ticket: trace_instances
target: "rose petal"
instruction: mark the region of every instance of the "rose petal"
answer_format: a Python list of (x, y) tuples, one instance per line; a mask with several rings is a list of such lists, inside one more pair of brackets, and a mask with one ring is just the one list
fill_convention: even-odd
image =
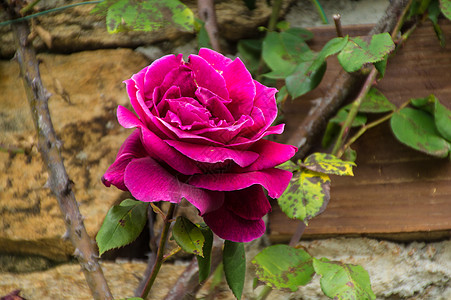
[(228, 159), (235, 161), (239, 166), (243, 167), (248, 166), (254, 162), (258, 158), (258, 154), (254, 152), (248, 151), (243, 151), (230, 149), (208, 145), (202, 145), (194, 144), (171, 140), (165, 140), (166, 143), (173, 147), (178, 151), (190, 158), (197, 161), (207, 163), (214, 163), (223, 162)]
[(223, 207), (202, 216), (205, 222), (215, 234), (221, 238), (235, 242), (249, 242), (263, 235), (266, 229), (264, 221), (262, 219), (256, 220), (247, 220), (240, 217), (223, 206)]
[(219, 96), (225, 99), (229, 99), (229, 95), (224, 78), (206, 61), (202, 57), (195, 55), (189, 55), (189, 62), (188, 66), (193, 72), (195, 80), (198, 86), (205, 88), (209, 90)]
[(183, 59), (183, 54), (176, 55), (167, 55), (160, 58), (156, 60), (150, 65), (147, 68), (143, 69), (144, 73), (140, 72), (131, 78), (137, 83), (138, 88), (142, 89), (143, 93), (146, 98), (151, 99), (152, 97), (154, 88), (162, 84), (165, 78), (170, 71), (184, 64)]
[(135, 115), (125, 108), (121, 106), (119, 106), (117, 111), (119, 123), (126, 128), (136, 127), (141, 129), (141, 140), (144, 147), (152, 158), (165, 162), (175, 170), (183, 174), (188, 175), (196, 174), (201, 172), (194, 162), (168, 145), (159, 137), (145, 126), (142, 123)]
[(259, 154), (259, 158), (251, 165), (247, 167), (242, 169), (236, 168), (231, 171), (242, 172), (246, 172), (260, 170), (274, 167), (283, 163), (293, 157), (297, 150), (297, 148), (291, 145), (282, 144), (267, 140), (262, 139), (253, 144), (248, 150)]
[(136, 199), (146, 202), (167, 201), (173, 203), (179, 203), (183, 197), (197, 208), (202, 215), (218, 209), (223, 205), (224, 199), (224, 193), (208, 191), (196, 188), (190, 185), (183, 183), (178, 180), (150, 157), (135, 159), (128, 165), (125, 172), (124, 181), (127, 188)]
[(225, 193), (225, 200), (224, 204), (226, 208), (242, 218), (249, 220), (258, 220), (271, 211), (271, 206), (264, 192), (262, 187), (259, 185), (253, 185), (248, 188), (241, 190), (233, 191)]
[(199, 56), (206, 60), (210, 65), (220, 73), (223, 72), (227, 65), (231, 63), (232, 61), (231, 59), (219, 53), (208, 48), (201, 48), (199, 51)]
[(134, 110), (142, 121), (143, 119), (146, 124), (149, 119), (148, 114), (149, 109), (145, 104), (143, 98), (142, 91), (138, 89), (135, 82), (131, 79), (130, 79), (123, 81), (126, 85), (127, 94), (128, 94), (130, 101)]
[(172, 87), (179, 87), (182, 96), (189, 97), (194, 97), (194, 92), (196, 91), (197, 87), (192, 77), (192, 71), (186, 66), (183, 65), (173, 69), (166, 74), (164, 79), (161, 85), (160, 84), (161, 91), (165, 93), (169, 89)]
[(287, 187), (293, 175), (291, 172), (275, 168), (267, 169), (259, 171), (254, 171), (243, 173), (229, 173), (199, 174), (194, 175), (190, 178), (188, 183), (197, 187), (217, 191), (233, 191), (246, 188), (255, 184), (260, 184), (267, 190), (270, 197), (272, 198), (276, 198), (280, 197)]
[(256, 81), (254, 81), (256, 89), (256, 94), (254, 102), (254, 106), (259, 107), (263, 113), (265, 118), (265, 122), (267, 125), (265, 129), (269, 127), (274, 121), (277, 116), (277, 106), (275, 96), (276, 92), (277, 94), (277, 89), (273, 88), (269, 88), (263, 85)]
[(102, 181), (105, 186), (109, 187), (111, 184), (122, 190), (127, 190), (127, 189), (124, 183), (124, 175), (125, 169), (131, 160), (142, 157), (145, 157), (147, 154), (141, 142), (140, 137), (140, 130), (135, 130), (124, 142), (120, 148), (118, 152), (117, 156), (114, 162), (107, 170), (103, 176)]
[(212, 115), (220, 119), (224, 120), (228, 122), (233, 122), (234, 120), (233, 116), (225, 105), (231, 101), (227, 101), (214, 94), (210, 91), (205, 89), (206, 88), (199, 87), (195, 94), (200, 103), (201, 103), (211, 111)]
[(254, 105), (254, 99), (256, 95), (256, 87), (251, 75), (243, 63), (238, 57), (234, 61), (227, 65), (222, 74), (226, 83), (229, 92), (229, 96), (232, 101), (228, 106), (228, 108), (234, 117), (237, 118), (242, 115), (249, 115)]

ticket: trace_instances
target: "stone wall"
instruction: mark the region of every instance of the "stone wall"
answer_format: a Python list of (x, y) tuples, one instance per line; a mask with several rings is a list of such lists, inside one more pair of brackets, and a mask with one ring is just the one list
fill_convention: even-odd
[[(178, 46), (185, 46), (192, 35), (167, 28), (152, 34), (135, 33), (107, 35), (102, 19), (89, 14), (90, 6), (81, 6), (61, 14), (54, 14), (39, 18), (39, 24), (51, 33), (54, 43), (50, 54), (43, 43), (37, 38), (34, 43), (40, 51), (41, 73), (45, 87), (52, 93), (49, 104), (57, 134), (63, 142), (62, 151), (68, 173), (74, 184), (74, 191), (89, 234), (94, 238), (110, 206), (129, 195), (114, 188), (105, 188), (100, 181), (102, 174), (113, 160), (120, 145), (130, 132), (117, 123), (115, 112), (117, 105), (129, 105), (123, 81), (149, 63), (147, 58), (130, 48), (151, 44), (163, 53), (170, 52)], [(30, 150), (27, 154), (0, 152), (0, 252), (0, 296), (19, 288), (26, 299), (87, 299), (91, 298), (79, 266), (71, 261), (72, 246), (61, 238), (65, 230), (56, 200), (45, 185), (48, 175), (35, 146), (36, 137), (16, 62), (6, 59), (13, 55), (14, 50), (9, 29), (0, 28), (0, 74), (0, 144)], [(449, 241), (430, 243), (414, 243), (404, 244), (361, 238), (346, 239), (342, 238), (302, 242), (303, 246), (313, 255), (359, 264), (369, 271), (373, 288), (379, 299), (451, 299), (449, 279), (451, 275), (451, 245)], [(240, 0), (228, 1), (217, 1), (218, 17), (224, 43), (254, 34), (257, 26), (264, 24), (271, 13), (264, 0), (258, 2), (258, 10), (248, 12)], [(130, 297), (144, 269), (143, 262), (111, 263), (104, 262), (105, 273), (116, 297)], [(151, 295), (152, 299), (162, 299), (183, 269), (183, 265), (167, 264), (163, 269), (158, 291)], [(268, 299), (322, 299), (319, 284), (319, 277), (315, 277), (313, 282), (295, 294), (275, 292)], [(252, 288), (252, 268), (249, 268), (245, 290), (246, 300), (254, 295)], [(247, 255), (250, 260), (263, 246), (257, 241)], [(229, 291), (221, 285), (221, 299), (234, 299)], [(65, 5), (68, 1), (42, 1), (42, 5)], [(297, 19), (297, 11), (289, 11), (290, 18)], [(187, 4), (195, 9), (193, 0)], [(101, 49), (123, 47), (128, 49)], [(208, 284), (202, 293), (208, 293)], [(306, 1), (299, 1), (298, 6)]]

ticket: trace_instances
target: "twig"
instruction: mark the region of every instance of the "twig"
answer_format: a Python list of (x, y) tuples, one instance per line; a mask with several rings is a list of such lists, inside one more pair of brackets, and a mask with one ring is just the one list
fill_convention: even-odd
[(218, 52), (221, 52), (219, 40), (218, 23), (217, 25), (216, 13), (214, 5), (214, 0), (198, 0), (198, 6), (199, 16), (201, 20), (205, 23), (205, 31), (206, 29), (211, 44), (213, 49)]
[(337, 35), (338, 37), (342, 37), (344, 36), (343, 33), (341, 21), (341, 15), (339, 14), (334, 14), (333, 17), (336, 30)]
[(164, 223), (157, 254), (156, 259), (154, 264), (150, 275), (147, 279), (144, 285), (144, 290), (143, 288), (142, 292), (138, 295), (145, 300), (158, 274), (160, 269), (163, 262), (164, 254), (168, 238), (169, 230), (176, 205), (173, 203), (171, 203), (168, 209), (167, 215), (164, 219)]
[[(199, 283), (199, 270), (197, 261), (194, 257), (190, 264), (188, 265), (183, 273), (175, 284), (165, 297), (165, 300), (176, 300), (183, 299), (186, 295), (190, 295), (194, 297), (201, 287), (203, 283)], [(221, 262), (222, 260), (222, 243), (220, 239), (215, 236), (211, 256), (212, 259), (211, 264), (210, 273), (211, 275)]]
[[(28, 24), (24, 22), (12, 24), (17, 50), (16, 56), (20, 67), (21, 76), (23, 81), (38, 137), (38, 147), (49, 173), (48, 185), (57, 198), (60, 209), (65, 220), (68, 235), (75, 249), (74, 255), (78, 260), (94, 299), (113, 299), (101, 268), (97, 260), (97, 254), (94, 249), (92, 240), (87, 233), (72, 188), (72, 183), (68, 176), (64, 166), (60, 151), (61, 143), (57, 138), (53, 127), (48, 107), (49, 94), (44, 88), (40, 77), (38, 64), (35, 51), (31, 45), (27, 45), (27, 38), (30, 32)], [(12, 18), (14, 15), (14, 5), (9, 3), (8, 12)]]
[[(291, 136), (288, 138), (287, 143), (296, 146), (300, 150), (295, 154), (295, 159), (301, 159), (305, 157), (314, 143), (322, 133), (327, 123), (327, 120), (335, 114), (338, 109), (342, 106), (344, 101), (353, 89), (357, 81), (355, 77), (342, 70), (336, 78), (324, 97), (320, 101), (321, 104), (311, 109), (308, 116)], [(369, 35), (385, 32), (391, 32), (396, 25), (398, 17), (407, 3), (405, 0), (395, 0), (391, 2), (384, 15), (370, 32)]]

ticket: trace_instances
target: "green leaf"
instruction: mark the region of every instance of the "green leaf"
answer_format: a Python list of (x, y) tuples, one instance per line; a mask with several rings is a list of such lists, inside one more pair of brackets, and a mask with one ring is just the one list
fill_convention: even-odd
[(296, 164), (290, 160), (287, 161), (277, 166), (277, 168), (288, 171), (292, 172), (297, 171), (301, 170), (300, 169), (299, 165)]
[(317, 70), (326, 61), (327, 57), (328, 57), (337, 53), (341, 51), (348, 42), (348, 36), (344, 37), (337, 37), (332, 39), (328, 42), (326, 44), (318, 54), (317, 56), (310, 67), (309, 66), (309, 71)]
[(317, 69), (313, 71), (309, 71), (310, 66), (312, 62), (303, 62), (298, 65), (294, 70), (292, 74), (286, 77), (286, 83), (287, 89), (290, 94), (294, 99), (312, 90), (318, 86), (322, 79), (326, 70), (327, 65), (324, 63)]
[(286, 50), (281, 40), (280, 34), (273, 32), (269, 32), (263, 41), (262, 48), (262, 57), (265, 62), (269, 68), (280, 76), (276, 78), (284, 78), (290, 74), (295, 70), (296, 66), (293, 62), (293, 60)]
[(305, 159), (304, 163), (304, 167), (312, 171), (330, 174), (345, 176), (354, 176), (353, 172), (352, 167), (357, 165), (354, 162), (344, 161), (335, 156), (331, 154), (323, 153), (313, 153)]
[(264, 75), (266, 78), (283, 79), (294, 72), (297, 64), (308, 61), (310, 64), (314, 57), (314, 53), (309, 48), (302, 37), (295, 32), (292, 27), (291, 29), (280, 33), (274, 32), (269, 32), (263, 41), (262, 50), (262, 57), (265, 62), (272, 71)]
[(423, 111), (410, 108), (404, 108), (393, 115), (390, 122), (392, 130), (396, 138), (401, 142), (419, 151), (438, 157), (446, 157), (450, 150), (450, 144), (444, 139), (440, 135), (436, 128), (433, 117), (428, 113)]
[(431, 21), (433, 23), (433, 27), (437, 37), (439, 39), (441, 47), (445, 47), (445, 37), (441, 28), (438, 23), (438, 19), (440, 15), (440, 9), (438, 0), (434, 0), (429, 4), (428, 11), (428, 17)]
[(207, 32), (205, 28), (205, 24), (202, 20), (198, 19), (195, 20), (196, 31), (198, 32), (197, 35), (198, 48), (212, 48), (210, 40)]
[(372, 36), (369, 42), (364, 40), (360, 37), (350, 38), (348, 42), (338, 55), (337, 58), (344, 69), (348, 72), (353, 72), (358, 70), (366, 63), (374, 63), (383, 60), (387, 54), (394, 50), (395, 46), (389, 34), (387, 33), (383, 33)]
[(377, 71), (379, 72), (378, 79), (380, 79), (384, 77), (388, 60), (388, 55), (382, 60), (374, 63), (374, 65)]
[(440, 8), (445, 17), (447, 17), (450, 21), (451, 19), (451, 1), (449, 0), (440, 0)]
[(343, 155), (343, 159), (347, 161), (355, 162), (357, 157), (357, 152), (349, 147), (345, 150), (345, 151)]
[(205, 240), (204, 236), (200, 228), (198, 227), (185, 217), (178, 216), (172, 230), (172, 234), (174, 239), (179, 246), (186, 252), (193, 254), (198, 255), (203, 257), (203, 248)]
[(243, 61), (247, 68), (251, 73), (255, 75), (259, 69), (261, 53), (262, 53), (262, 39), (251, 39), (245, 40), (243, 39), (238, 42), (237, 48), (239, 53), (238, 55), (242, 61)]
[(137, 297), (132, 297), (130, 298), (122, 298), (117, 300), (145, 300), (143, 298)]
[(314, 271), (312, 263), (312, 258), (304, 249), (298, 249), (285, 245), (279, 244), (281, 245), (274, 245), (266, 248), (256, 255), (252, 262), (256, 268), (256, 275), (259, 280), (274, 288), (281, 289), (287, 288), (294, 292), (302, 285), (305, 285), (310, 282), (314, 274)]
[(330, 179), (328, 175), (302, 168), (301, 171), (294, 175), (283, 195), (277, 200), (281, 209), (288, 217), (302, 220), (306, 225), (310, 219), (311, 219), (324, 211), (330, 199)]
[(341, 299), (345, 300), (352, 299), (377, 299), (371, 288), (371, 284), (369, 276), (366, 270), (360, 266), (345, 264), (338, 262), (333, 262), (323, 258), (320, 260), (313, 258), (313, 263), (314, 269), (321, 277), (320, 282), (321, 288), (325, 295), (331, 298), (339, 300)]
[(381, 113), (394, 111), (397, 107), (389, 101), (380, 91), (373, 87), (372, 86), (365, 96), (359, 108), (359, 112), (368, 113)]
[(199, 282), (202, 282), (208, 278), (210, 273), (211, 265), (211, 254), (213, 242), (213, 234), (209, 227), (208, 226), (204, 224), (203, 224), (198, 225), (198, 226), (202, 233), (205, 239), (202, 250), (204, 256), (202, 257), (198, 255), (196, 257), (198, 262), (199, 270)]
[[(348, 117), (350, 105), (348, 105), (338, 110), (337, 115), (330, 119), (327, 125), (322, 141), (322, 146), (325, 148), (329, 147), (330, 145), (335, 139), (339, 133), (342, 126)], [(358, 113), (352, 122), (351, 127), (359, 127), (365, 125), (367, 121), (366, 115)]]
[(303, 38), (298, 35), (293, 33), (293, 32), (288, 30), (280, 33), (279, 35), (288, 55), (290, 55), (293, 61), (298, 62), (304, 62), (313, 60), (314, 54), (306, 43)]
[(286, 30), (285, 31), (285, 32), (296, 36), (305, 41), (311, 40), (314, 36), (312, 32), (309, 30), (304, 28), (296, 27), (292, 27)]
[(437, 129), (441, 136), (445, 138), (447, 141), (451, 142), (451, 111), (449, 110), (444, 106), (436, 99), (435, 103), (434, 118), (436, 126)]
[[(341, 126), (346, 120), (348, 116), (349, 112), (349, 107), (351, 106), (345, 106), (337, 112), (337, 115), (330, 119), (329, 122), (332, 122), (337, 124)], [(359, 127), (365, 125), (367, 121), (367, 117), (365, 115), (361, 114), (357, 114), (353, 121), (353, 122), (350, 127)]]
[(146, 222), (147, 216), (146, 210), (147, 210), (148, 203), (130, 199), (126, 199), (119, 204), (110, 208), (96, 237), (96, 241), (98, 245), (100, 256), (106, 251), (114, 248), (118, 248), (127, 245), (136, 239), (143, 229)]
[(224, 271), (227, 282), (230, 288), (237, 299), (241, 299), (241, 297), (244, 285), (246, 266), (245, 253), (244, 244), (225, 240), (224, 242), (223, 257)]
[(106, 21), (108, 32), (113, 33), (132, 30), (137, 31), (153, 31), (168, 25), (173, 24), (181, 30), (189, 31), (193, 31), (194, 25), (194, 17), (192, 11), (180, 1), (176, 0), (153, 0), (141, 1), (119, 0), (107, 0), (97, 5), (93, 12), (99, 14), (105, 15), (106, 10)]

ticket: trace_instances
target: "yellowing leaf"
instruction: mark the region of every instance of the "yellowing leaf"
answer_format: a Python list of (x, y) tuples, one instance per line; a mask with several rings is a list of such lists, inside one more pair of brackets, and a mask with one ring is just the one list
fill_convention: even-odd
[(355, 163), (348, 161), (344, 161), (331, 154), (321, 153), (314, 153), (307, 157), (304, 162), (304, 167), (312, 171), (324, 173), (328, 174), (341, 175), (353, 176), (353, 171), (352, 167), (357, 165)]
[(294, 176), (285, 192), (278, 200), (279, 205), (284, 213), (289, 217), (302, 220), (306, 225), (309, 220), (323, 212), (329, 202), (330, 196), (330, 179), (328, 175), (316, 172), (304, 168)]

